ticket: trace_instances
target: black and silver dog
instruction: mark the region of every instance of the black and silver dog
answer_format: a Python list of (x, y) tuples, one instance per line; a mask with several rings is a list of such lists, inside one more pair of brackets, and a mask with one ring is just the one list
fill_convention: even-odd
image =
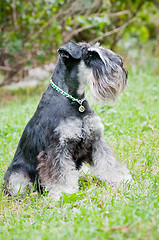
[(23, 193), (30, 189), (31, 183), (35, 184), (37, 188), (45, 188), (54, 199), (59, 199), (61, 192), (72, 193), (78, 190), (79, 169), (81, 168), (83, 162), (90, 163), (92, 174), (98, 178), (110, 184), (116, 184), (124, 180), (130, 180), (131, 176), (127, 168), (116, 160), (109, 146), (103, 141), (103, 126), (100, 119), (90, 107), (85, 97), (85, 88), (88, 84), (92, 93), (95, 98), (103, 103), (109, 100), (115, 100), (119, 93), (124, 91), (127, 81), (127, 75), (120, 57), (111, 51), (96, 45), (94, 46), (84, 43), (77, 44), (72, 40), (58, 49), (59, 58), (48, 88), (44, 93), (35, 113), (29, 122), (26, 126), (21, 138), (13, 160), (8, 169), (4, 177), (4, 182), (5, 188), (11, 195), (15, 196)]

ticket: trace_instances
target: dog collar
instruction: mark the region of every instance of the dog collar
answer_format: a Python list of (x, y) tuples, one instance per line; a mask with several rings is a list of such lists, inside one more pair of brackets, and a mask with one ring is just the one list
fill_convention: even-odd
[(76, 101), (79, 105), (80, 103), (79, 112), (84, 112), (85, 110), (85, 108), (82, 104), (85, 99), (86, 98), (84, 98), (80, 100), (75, 98), (64, 91), (55, 84), (54, 84), (52, 80), (50, 80), (50, 83), (53, 88), (64, 96), (72, 100), (72, 101)]

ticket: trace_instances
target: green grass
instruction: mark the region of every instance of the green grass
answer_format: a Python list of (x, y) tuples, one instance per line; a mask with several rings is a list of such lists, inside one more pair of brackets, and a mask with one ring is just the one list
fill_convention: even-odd
[[(159, 144), (159, 79), (156, 73), (158, 71), (159, 61), (153, 57), (146, 67), (140, 62), (137, 68), (132, 68), (129, 74), (129, 82), (128, 87), (124, 93), (113, 106), (108, 106), (102, 107), (98, 105), (91, 105), (100, 116), (105, 127), (105, 139), (112, 147), (119, 160), (127, 165), (131, 172), (134, 180), (133, 184), (122, 185), (113, 189), (88, 175), (79, 179), (80, 189), (78, 193), (70, 195), (63, 194), (59, 202), (54, 202), (46, 196), (40, 196), (34, 192), (24, 198), (16, 200), (7, 197), (0, 192), (0, 239), (31, 240), (38, 240), (67, 239), (71, 240), (92, 239), (90, 240), (109, 239), (121, 240), (126, 239), (158, 239), (159, 233), (159, 181), (158, 166)], [(0, 116), (0, 185), (3, 181), (3, 176), (8, 166), (12, 159), (22, 132), (26, 124), (34, 112), (45, 86), (41, 86), (35, 89), (17, 90), (12, 91), (2, 90), (0, 92), (1, 101)]]

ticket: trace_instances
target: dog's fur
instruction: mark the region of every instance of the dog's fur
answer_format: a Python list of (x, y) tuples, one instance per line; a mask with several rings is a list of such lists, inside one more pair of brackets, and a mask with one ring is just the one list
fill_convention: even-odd
[[(79, 169), (81, 168), (83, 162), (90, 163), (92, 174), (100, 179), (105, 181), (110, 184), (116, 184), (123, 180), (130, 180), (131, 176), (127, 168), (116, 160), (108, 144), (103, 141), (103, 126), (100, 119), (90, 107), (86, 99), (82, 104), (85, 108), (85, 112), (79, 112), (79, 105), (77, 102), (65, 97), (49, 85), (47, 89), (44, 93), (35, 113), (26, 126), (21, 138), (13, 160), (8, 169), (4, 177), (4, 185), (9, 194), (15, 196), (23, 193), (30, 189), (32, 182), (38, 190), (44, 187), (54, 199), (59, 199), (61, 192), (72, 193), (78, 190)], [(84, 97), (85, 86), (89, 85), (92, 93), (95, 98), (103, 103), (109, 100), (115, 100), (119, 93), (123, 91), (126, 86), (127, 80), (127, 75), (120, 57), (111, 51), (98, 46), (91, 46), (85, 43), (81, 43), (77, 44), (71, 41), (58, 49), (59, 58), (51, 80), (62, 89), (74, 97), (80, 99)]]

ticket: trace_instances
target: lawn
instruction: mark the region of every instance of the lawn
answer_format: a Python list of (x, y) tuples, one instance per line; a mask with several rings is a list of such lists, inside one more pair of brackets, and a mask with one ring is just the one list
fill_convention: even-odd
[[(58, 202), (52, 201), (47, 195), (41, 196), (33, 192), (24, 198), (16, 199), (9, 198), (0, 191), (0, 239), (11, 240), (9, 239), (22, 240), (51, 240), (66, 239), (73, 240), (92, 239), (90, 240), (109, 239), (119, 240), (128, 239), (144, 239), (157, 240), (159, 235), (159, 170), (158, 166), (159, 146), (159, 67), (159, 59), (155, 58), (150, 58), (142, 67), (142, 61), (137, 63), (138, 67), (131, 67), (129, 73), (129, 83), (127, 88), (114, 105), (101, 107), (102, 106), (90, 103), (100, 117), (105, 127), (105, 139), (112, 147), (119, 160), (127, 165), (131, 172), (134, 183), (113, 188), (88, 175), (80, 178), (79, 183), (80, 189), (77, 194), (69, 195), (64, 194)], [(26, 124), (34, 112), (45, 87), (45, 84), (34, 89), (16, 90), (8, 90), (0, 89), (0, 185), (3, 181), (3, 176), (14, 155), (21, 134)]]

